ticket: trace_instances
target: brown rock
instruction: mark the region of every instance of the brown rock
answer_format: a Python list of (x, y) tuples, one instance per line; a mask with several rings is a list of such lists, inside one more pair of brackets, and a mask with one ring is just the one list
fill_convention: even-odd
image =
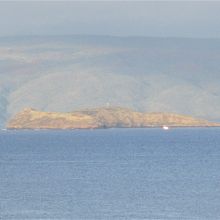
[(46, 112), (38, 111), (34, 109), (30, 108), (26, 108), (21, 112), (16, 115), (7, 123), (7, 128), (12, 129), (81, 129), (100, 128), (123, 127), (159, 127), (164, 125), (172, 127), (201, 127), (220, 126), (220, 124), (206, 121), (207, 120), (196, 119), (192, 117), (188, 116), (175, 114), (171, 113), (143, 113), (130, 110), (131, 109), (116, 107), (117, 108), (109, 107), (105, 107), (103, 108), (87, 109), (80, 111), (76, 111), (68, 113), (54, 112)]

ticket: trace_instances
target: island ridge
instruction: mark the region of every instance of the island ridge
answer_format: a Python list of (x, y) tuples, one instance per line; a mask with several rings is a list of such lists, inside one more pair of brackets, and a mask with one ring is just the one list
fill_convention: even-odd
[(143, 127), (160, 127), (165, 125), (171, 127), (211, 127), (220, 126), (220, 123), (209, 122), (209, 121), (200, 119), (196, 119), (190, 116), (182, 115), (171, 113), (144, 113), (131, 110), (131, 109), (119, 107), (105, 107), (101, 108), (96, 108), (70, 112), (66, 113), (58, 112), (45, 112), (36, 110), (31, 108), (27, 108), (22, 111), (14, 116), (7, 124), (7, 129), (80, 129), (103, 128), (111, 128), (118, 127), (122, 128)]

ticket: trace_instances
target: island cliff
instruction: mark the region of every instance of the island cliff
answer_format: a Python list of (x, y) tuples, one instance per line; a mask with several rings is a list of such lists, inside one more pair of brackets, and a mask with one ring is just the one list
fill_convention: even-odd
[(197, 119), (189, 116), (181, 115), (170, 113), (143, 113), (131, 110), (126, 108), (116, 107), (117, 108), (109, 107), (100, 108), (88, 109), (66, 113), (56, 112), (44, 112), (29, 108), (24, 109), (23, 111), (17, 114), (8, 122), (7, 127), (9, 129), (80, 129), (101, 128), (124, 127), (128, 128), (135, 127), (159, 127), (164, 125), (172, 127), (203, 127), (220, 126), (220, 123), (209, 122), (205, 120)]

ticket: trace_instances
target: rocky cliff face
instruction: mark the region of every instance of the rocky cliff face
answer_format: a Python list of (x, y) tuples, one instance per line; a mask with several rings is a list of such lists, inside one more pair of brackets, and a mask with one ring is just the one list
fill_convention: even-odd
[(170, 126), (176, 126), (180, 127), (187, 126), (202, 126), (220, 126), (220, 124), (216, 123), (209, 122), (205, 120), (196, 119), (189, 116), (180, 115), (171, 113), (144, 113), (133, 111), (129, 109), (117, 107), (118, 108), (107, 107), (103, 108), (87, 109), (80, 111), (76, 111), (67, 113), (55, 112), (44, 112), (38, 111), (34, 109), (28, 108), (19, 113), (8, 122), (7, 128), (12, 129), (78, 129), (101, 128), (124, 127), (157, 127), (165, 125)]

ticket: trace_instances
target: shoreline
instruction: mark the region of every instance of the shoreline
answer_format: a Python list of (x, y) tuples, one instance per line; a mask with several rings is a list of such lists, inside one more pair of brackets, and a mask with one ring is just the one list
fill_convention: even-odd
[[(0, 129), (2, 131), (45, 131), (66, 131), (83, 130), (102, 130), (119, 129), (159, 129), (164, 130), (163, 127), (164, 126), (147, 126), (145, 127), (108, 127), (102, 128), (104, 127), (96, 128), (6, 128)], [(188, 128), (192, 129), (201, 128), (220, 128), (220, 126), (167, 126), (170, 128), (167, 130), (171, 129), (175, 129)]]

